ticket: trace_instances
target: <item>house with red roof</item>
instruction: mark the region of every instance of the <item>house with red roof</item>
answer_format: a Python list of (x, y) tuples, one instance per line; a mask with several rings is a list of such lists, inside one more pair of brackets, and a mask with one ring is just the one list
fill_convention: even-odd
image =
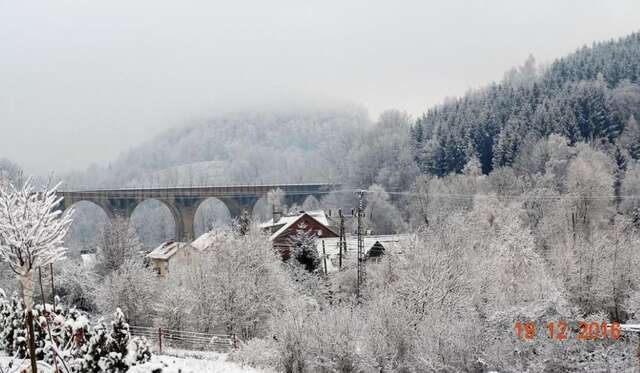
[(330, 226), (330, 223), (324, 211), (302, 211), (296, 214), (282, 216), (274, 214), (274, 218), (267, 222), (260, 225), (260, 228), (270, 233), (269, 238), (273, 245), (274, 249), (278, 250), (285, 261), (289, 258), (292, 244), (293, 237), (301, 230), (313, 233), (313, 235), (319, 239), (331, 238), (335, 238), (339, 237), (338, 233)]

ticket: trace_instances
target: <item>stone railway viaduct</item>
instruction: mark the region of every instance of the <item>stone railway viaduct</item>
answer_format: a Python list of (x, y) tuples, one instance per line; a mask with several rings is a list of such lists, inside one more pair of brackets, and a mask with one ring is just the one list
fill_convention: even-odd
[(320, 183), (318, 184), (289, 184), (187, 187), (163, 188), (145, 188), (113, 189), (78, 191), (59, 191), (58, 195), (64, 198), (59, 209), (65, 210), (82, 201), (91, 202), (100, 207), (111, 220), (120, 217), (129, 220), (137, 205), (148, 199), (155, 199), (161, 202), (170, 210), (175, 222), (175, 239), (181, 241), (189, 241), (194, 239), (194, 221), (196, 212), (200, 204), (208, 198), (216, 198), (226, 205), (232, 219), (240, 216), (243, 211), (252, 212), (257, 201), (267, 195), (268, 191), (279, 189), (284, 192), (284, 202), (288, 205), (296, 204), (301, 205), (310, 195), (318, 198), (339, 186), (335, 184)]

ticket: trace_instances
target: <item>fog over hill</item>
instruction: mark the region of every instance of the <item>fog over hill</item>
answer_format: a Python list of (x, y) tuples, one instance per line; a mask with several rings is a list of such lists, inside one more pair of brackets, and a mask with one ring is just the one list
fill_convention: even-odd
[(358, 132), (368, 131), (371, 127), (366, 110), (354, 105), (341, 104), (321, 107), (300, 106), (288, 108), (253, 110), (222, 115), (216, 115), (165, 131), (152, 139), (126, 152), (105, 167), (93, 166), (85, 171), (74, 172), (63, 177), (69, 188), (152, 186), (247, 184), (325, 181), (336, 181), (340, 178), (339, 166), (351, 148)]

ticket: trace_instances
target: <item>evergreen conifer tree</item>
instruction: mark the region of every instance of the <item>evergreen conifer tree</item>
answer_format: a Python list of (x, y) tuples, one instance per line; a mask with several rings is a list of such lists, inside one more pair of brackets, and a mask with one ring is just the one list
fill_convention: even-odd
[(111, 329), (109, 333), (107, 345), (108, 351), (108, 355), (100, 359), (99, 365), (104, 371), (114, 373), (123, 373), (127, 371), (129, 367), (125, 362), (125, 358), (127, 355), (130, 338), (129, 326), (122, 311), (118, 308), (114, 315), (114, 319), (111, 324)]
[(91, 373), (97, 373), (101, 372), (101, 362), (109, 357), (109, 347), (108, 345), (110, 341), (106, 325), (105, 325), (101, 319), (98, 324), (94, 329), (91, 337), (83, 348), (83, 354), (81, 364), (81, 371)]
[(628, 153), (630, 157), (637, 160), (640, 159), (640, 126), (638, 122), (634, 116), (631, 116), (628, 121), (618, 141), (621, 147)]
[(316, 237), (313, 230), (308, 229), (306, 224), (302, 223), (297, 226), (295, 235), (290, 239), (291, 247), (291, 257), (301, 264), (309, 272), (314, 272), (319, 266), (321, 261), (316, 246)]

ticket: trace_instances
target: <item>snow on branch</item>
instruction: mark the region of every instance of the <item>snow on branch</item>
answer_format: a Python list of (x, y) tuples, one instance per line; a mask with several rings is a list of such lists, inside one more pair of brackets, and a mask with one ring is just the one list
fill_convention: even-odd
[(36, 191), (30, 179), (21, 188), (17, 188), (12, 185), (0, 185), (0, 260), (6, 261), (14, 272), (22, 277), (31, 273), (33, 269), (47, 265), (60, 259), (64, 254), (63, 242), (69, 228), (73, 211), (63, 214), (58, 208), (63, 199), (55, 194), (59, 184), (50, 189), (45, 188), (42, 192)]

